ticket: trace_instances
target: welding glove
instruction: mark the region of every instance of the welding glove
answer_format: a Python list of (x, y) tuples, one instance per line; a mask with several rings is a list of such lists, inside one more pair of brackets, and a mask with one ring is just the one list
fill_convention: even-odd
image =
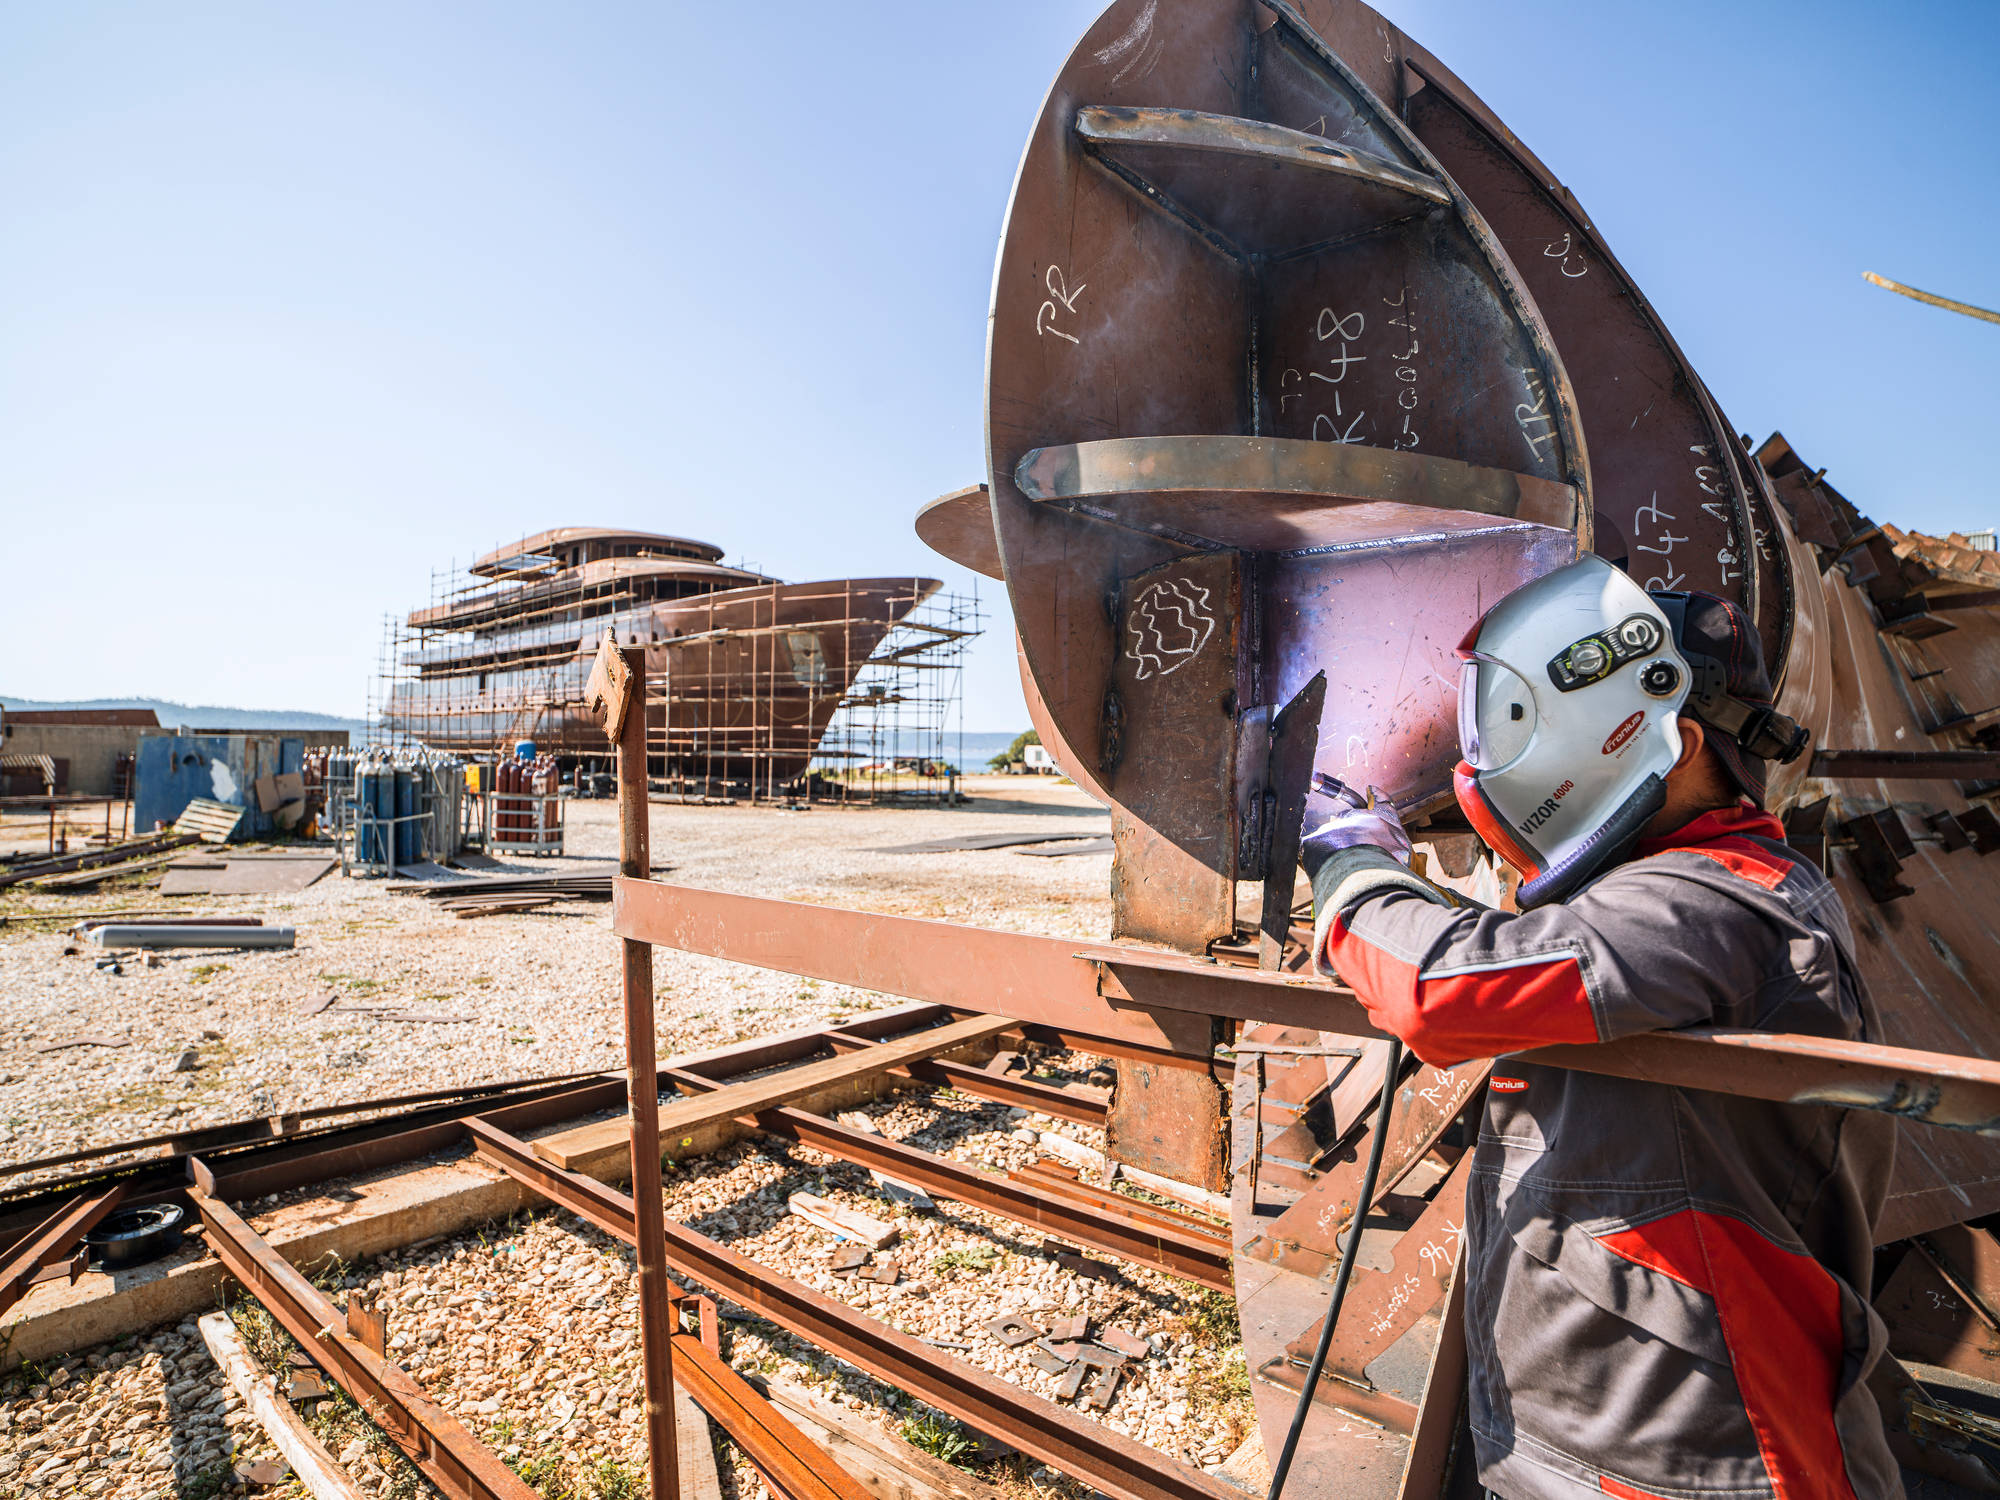
[(1383, 850), (1406, 868), (1411, 862), (1412, 844), (1392, 804), (1372, 787), (1365, 796), (1344, 785), (1327, 794), (1333, 809), (1305, 833), (1301, 846), (1301, 862), (1309, 880), (1315, 880), (1323, 866), (1337, 853), (1365, 846)]

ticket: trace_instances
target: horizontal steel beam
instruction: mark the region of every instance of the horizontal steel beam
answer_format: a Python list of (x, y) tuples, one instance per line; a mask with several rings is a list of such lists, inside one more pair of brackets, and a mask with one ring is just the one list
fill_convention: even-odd
[[(1234, 1283), (1228, 1246), (1210, 1237), (1134, 1217), (1114, 1217), (880, 1135), (860, 1131), (797, 1108), (775, 1108), (747, 1116), (757, 1127), (916, 1186), (935, 1196), (969, 1204), (1020, 1224), (1233, 1295)], [(695, 1088), (707, 1083), (697, 1076), (668, 1070), (668, 1077)]]
[[(1190, 1466), (1067, 1411), (816, 1292), (669, 1219), (665, 1224), (667, 1255), (673, 1269), (979, 1430), (1006, 1440), (1035, 1459), (1092, 1484), (1114, 1500), (1242, 1500), (1240, 1492)], [(539, 1159), (526, 1143), (474, 1120), (466, 1125), (482, 1157), (541, 1194), (629, 1244), (633, 1239), (633, 1206), (628, 1196)]]
[[(977, 1012), (1014, 1015), (1075, 1031), (1104, 1025), (1128, 1035), (1137, 1016), (1164, 1035), (1181, 1034), (1172, 1021), (1221, 1017), (1372, 1037), (1384, 1036), (1352, 992), (1316, 975), (1254, 970), (1137, 947), (1080, 945), (1073, 941), (752, 897), (623, 878), (616, 885), (615, 929), (626, 937)], [(1629, 1037), (1613, 1043), (1541, 1048), (1521, 1055), (1533, 1062), (1650, 1082), (1776, 1101), (1874, 1110), (1949, 1128), (2000, 1135), (2000, 1061), (1781, 1033), (1694, 1028)]]
[(1204, 1017), (1113, 1002), (1097, 995), (1094, 968), (1071, 957), (1073, 947), (1036, 936), (729, 894), (620, 876), (614, 883), (614, 930), (619, 936), (887, 993), (931, 1001), (974, 1014), (1004, 1014), (1026, 1022), (1093, 1034), (1209, 1060), (1213, 1050), (1212, 1029)]
[(206, 1226), (208, 1246), (226, 1270), (279, 1321), (307, 1355), (353, 1398), (421, 1472), (451, 1500), (539, 1500), (538, 1494), (442, 1407), (432, 1400), (401, 1367), (376, 1353), (351, 1334), (339, 1309), (225, 1204), (194, 1187), (189, 1193)]

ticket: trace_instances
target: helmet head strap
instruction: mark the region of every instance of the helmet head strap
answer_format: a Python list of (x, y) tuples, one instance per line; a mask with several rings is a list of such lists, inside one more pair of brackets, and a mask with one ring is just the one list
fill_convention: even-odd
[(1769, 761), (1788, 763), (1798, 758), (1810, 743), (1810, 733), (1794, 720), (1771, 707), (1736, 697), (1728, 693), (1726, 664), (1714, 656), (1690, 648), (1683, 639), (1687, 597), (1686, 593), (1659, 593), (1653, 596), (1671, 625), (1674, 643), (1690, 669), (1690, 688), (1682, 710), (1708, 727), (1730, 736), (1744, 753)]

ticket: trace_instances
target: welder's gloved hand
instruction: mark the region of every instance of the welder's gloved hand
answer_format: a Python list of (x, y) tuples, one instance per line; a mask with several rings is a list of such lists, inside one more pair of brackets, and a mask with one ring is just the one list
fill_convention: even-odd
[[(1381, 849), (1407, 868), (1411, 860), (1412, 844), (1392, 804), (1372, 788), (1365, 798), (1343, 786), (1339, 795), (1331, 797), (1332, 809), (1308, 828), (1301, 843), (1301, 862), (1309, 879), (1315, 881), (1322, 866), (1337, 853), (1365, 846)], [(1317, 807), (1309, 810), (1309, 820), (1317, 813)]]

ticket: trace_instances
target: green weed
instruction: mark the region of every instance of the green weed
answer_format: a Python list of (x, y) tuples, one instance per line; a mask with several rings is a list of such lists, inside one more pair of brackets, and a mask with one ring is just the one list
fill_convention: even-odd
[(914, 1447), (946, 1463), (969, 1470), (972, 1466), (970, 1460), (978, 1445), (977, 1439), (954, 1422), (934, 1412), (926, 1412), (922, 1416), (905, 1420), (900, 1427), (901, 1436)]

